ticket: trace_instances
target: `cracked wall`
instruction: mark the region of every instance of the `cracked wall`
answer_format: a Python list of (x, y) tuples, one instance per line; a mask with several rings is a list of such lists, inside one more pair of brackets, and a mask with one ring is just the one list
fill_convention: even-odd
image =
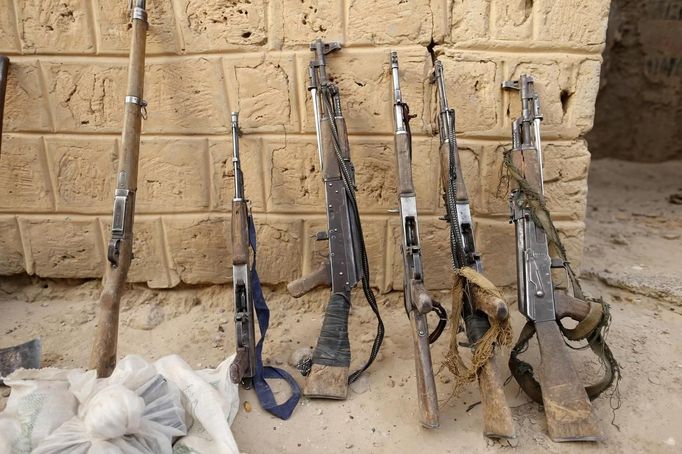
[[(340, 87), (358, 181), (358, 195), (374, 284), (381, 292), (402, 289), (398, 220), (389, 210), (397, 206), (391, 91), (388, 58), (390, 49), (399, 51), (403, 94), (416, 118), (413, 122), (414, 173), (428, 288), (450, 288), (452, 278), (448, 253), (439, 175), (435, 91), (428, 78), (433, 54), (444, 62), (450, 104), (457, 110), (457, 134), (476, 224), (476, 238), (489, 276), (500, 285), (512, 285), (515, 278), (513, 227), (507, 223), (506, 187), (502, 180), (502, 149), (509, 144), (510, 122), (519, 112), (518, 99), (498, 89), (502, 81), (532, 71), (543, 101), (547, 196), (574, 262), (580, 263), (590, 154), (583, 137), (592, 127), (609, 2), (561, 0), (349, 0), (326, 2), (315, 0), (229, 0), (208, 2), (195, 0), (150, 1), (145, 87), (149, 116), (143, 123), (133, 262), (128, 280), (158, 287), (231, 281), (230, 208), (233, 182), (229, 112), (240, 110), (242, 165), (258, 228), (261, 281), (278, 286), (314, 268), (326, 251), (312, 236), (325, 225), (323, 188), (320, 179), (312, 109), (306, 85), (309, 44), (316, 37), (342, 41), (344, 48), (328, 57), (329, 73)], [(81, 1), (0, 0), (0, 52), (11, 57), (0, 171), (0, 275), (26, 273), (51, 278), (97, 278), (103, 274), (125, 91), (130, 24), (124, 0)]]

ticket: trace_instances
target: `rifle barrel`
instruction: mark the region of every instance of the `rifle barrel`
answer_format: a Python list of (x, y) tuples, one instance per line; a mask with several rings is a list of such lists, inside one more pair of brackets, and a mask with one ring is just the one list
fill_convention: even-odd
[(391, 63), (392, 73), (393, 89), (395, 120), (396, 133), (406, 131), (406, 127), (405, 122), (402, 97), (400, 86), (399, 73), (399, 69), (397, 52), (393, 51), (391, 53)]
[(238, 116), (238, 112), (232, 112), (231, 115), (232, 139), (233, 149), (233, 156), (232, 160), (233, 164), (235, 183), (235, 200), (241, 200), (244, 198), (243, 175), (240, 167), (239, 148), (239, 135)]

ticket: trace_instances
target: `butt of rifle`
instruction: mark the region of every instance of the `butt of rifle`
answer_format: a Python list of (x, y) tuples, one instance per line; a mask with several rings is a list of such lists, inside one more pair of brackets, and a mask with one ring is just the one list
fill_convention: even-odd
[(439, 417), (437, 393), (433, 370), (429, 340), (429, 332), (427, 322), (427, 316), (412, 310), (410, 316), (414, 345), (416, 376), (420, 422), (424, 428), (439, 428)]
[(303, 389), (303, 393), (306, 397), (339, 400), (343, 400), (347, 399), (348, 385), (349, 367), (345, 366), (328, 366), (313, 363)]
[(503, 385), (504, 381), (500, 375), (495, 360), (499, 355), (499, 350), (497, 350), (491, 360), (484, 364), (478, 372), (478, 379), (481, 398), (484, 430), (484, 436), (495, 439), (512, 439), (516, 438), (516, 431), (510, 408), (505, 395)]
[(348, 381), (348, 374), (351, 358), (350, 343), (348, 335), (348, 319), (350, 308), (350, 290), (347, 294), (337, 293), (332, 294), (326, 309), (325, 316), (316, 348), (313, 353), (311, 370), (307, 377), (303, 392), (307, 397), (343, 400), (347, 397)]
[(550, 437), (554, 442), (575, 441), (599, 441), (602, 437), (592, 406), (583, 384), (574, 367), (556, 321), (535, 322), (536, 332), (540, 349), (541, 363), (539, 374), (543, 403)]

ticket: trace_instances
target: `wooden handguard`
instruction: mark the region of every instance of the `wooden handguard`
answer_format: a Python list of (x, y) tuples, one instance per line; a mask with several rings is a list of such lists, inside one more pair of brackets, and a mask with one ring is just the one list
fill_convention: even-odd
[(248, 264), (249, 255), (248, 246), (248, 208), (245, 201), (232, 201), (232, 217), (231, 221), (232, 239), (232, 245), (233, 265), (239, 265)]
[[(411, 161), (409, 155), (409, 151), (411, 146), (409, 134), (396, 134), (394, 139), (397, 152), (397, 156), (396, 156), (398, 164), (397, 168), (398, 172), (398, 181), (400, 194), (410, 195), (415, 193), (414, 185), (413, 185)], [(402, 161), (405, 165), (400, 165)]]

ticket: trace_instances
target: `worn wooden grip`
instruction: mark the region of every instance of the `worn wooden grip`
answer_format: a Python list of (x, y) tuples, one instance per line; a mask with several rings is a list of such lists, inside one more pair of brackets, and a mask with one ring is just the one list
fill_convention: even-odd
[(503, 321), (507, 319), (509, 315), (508, 305), (500, 298), (485, 292), (479, 287), (475, 285), (470, 286), (473, 295), (473, 299), (477, 309), (478, 309), (485, 313), (488, 317), (499, 321)]
[(399, 193), (403, 195), (413, 195), (415, 191), (413, 183), (411, 158), (410, 153), (411, 139), (408, 134), (404, 133), (402, 134), (396, 134), (394, 137), (397, 164)]
[(419, 281), (412, 279), (410, 287), (411, 297), (412, 303), (417, 312), (421, 314), (427, 314), (433, 310), (433, 301), (432, 299), (426, 290), (422, 281)]
[(421, 425), (427, 428), (439, 428), (438, 401), (430, 350), (428, 328), (426, 315), (418, 313), (413, 310), (410, 313), (410, 321), (412, 329), (414, 348), (419, 411)]
[(590, 304), (586, 302), (570, 296), (562, 291), (555, 291), (554, 294), (556, 307), (557, 319), (568, 317), (578, 321), (585, 319), (590, 312)]
[(590, 400), (569, 356), (563, 337), (556, 321), (552, 321), (534, 323), (540, 348), (541, 362), (539, 373), (542, 396), (550, 437), (554, 442), (571, 441), (596, 441), (602, 438)]
[(232, 245), (233, 265), (239, 265), (248, 264), (249, 255), (248, 246), (248, 208), (245, 201), (232, 201), (232, 208), (231, 230), (232, 238)]
[(310, 273), (296, 280), (291, 282), (287, 285), (287, 289), (291, 296), (298, 298), (312, 290), (320, 286), (331, 286), (331, 270), (329, 261), (324, 261), (314, 270)]
[(562, 330), (564, 335), (570, 340), (580, 340), (586, 338), (594, 332), (599, 326), (602, 320), (604, 314), (602, 305), (598, 303), (590, 303), (576, 298), (561, 291), (554, 292), (556, 306), (557, 320), (568, 317), (579, 322), (577, 326), (569, 329), (564, 327)]
[(110, 376), (116, 364), (120, 301), (123, 293), (127, 275), (132, 259), (132, 239), (125, 239), (120, 241), (119, 266), (115, 268), (108, 264), (104, 280), (99, 306), (99, 315), (95, 340), (91, 356), (90, 367), (97, 370), (97, 376), (101, 378)]
[(478, 378), (481, 398), (484, 427), (484, 435), (491, 438), (498, 438), (511, 439), (516, 438), (516, 433), (510, 407), (507, 402), (503, 387), (504, 380), (500, 377), (499, 373), (495, 365), (495, 360), (499, 355), (499, 351), (496, 351), (493, 357), (483, 365), (478, 374)]

